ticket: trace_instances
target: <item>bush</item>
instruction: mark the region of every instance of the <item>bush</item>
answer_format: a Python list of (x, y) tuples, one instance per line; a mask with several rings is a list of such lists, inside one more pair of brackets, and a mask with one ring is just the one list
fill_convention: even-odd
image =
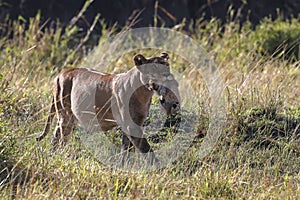
[(299, 52), (300, 44), (300, 22), (298, 19), (294, 18), (289, 21), (285, 21), (279, 18), (274, 21), (268, 18), (266, 18), (257, 26), (255, 31), (253, 32), (257, 47), (258, 51), (263, 55), (267, 56), (271, 56), (285, 59), (293, 62), (299, 60), (300, 56)]

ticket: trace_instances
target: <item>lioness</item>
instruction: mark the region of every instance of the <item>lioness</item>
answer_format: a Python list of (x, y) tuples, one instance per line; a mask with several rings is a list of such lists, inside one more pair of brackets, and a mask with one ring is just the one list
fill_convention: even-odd
[(44, 138), (49, 131), (55, 113), (58, 119), (54, 134), (53, 143), (55, 147), (66, 143), (71, 134), (76, 121), (88, 131), (93, 131), (97, 130), (107, 131), (117, 126), (121, 127), (123, 135), (122, 140), (122, 146), (123, 152), (128, 151), (133, 145), (140, 153), (152, 153), (152, 162), (155, 158), (152, 148), (143, 136), (142, 126), (148, 114), (149, 109), (152, 97), (155, 91), (160, 97), (160, 103), (167, 115), (175, 114), (180, 108), (180, 99), (178, 89), (178, 84), (170, 72), (167, 53), (163, 53), (158, 57), (152, 57), (147, 59), (142, 55), (138, 54), (133, 58), (135, 65), (132, 69), (125, 73), (119, 74), (104, 74), (88, 68), (78, 68), (70, 69), (60, 73), (54, 80), (53, 85), (53, 97), (49, 115), (43, 133), (35, 139), (39, 141)]

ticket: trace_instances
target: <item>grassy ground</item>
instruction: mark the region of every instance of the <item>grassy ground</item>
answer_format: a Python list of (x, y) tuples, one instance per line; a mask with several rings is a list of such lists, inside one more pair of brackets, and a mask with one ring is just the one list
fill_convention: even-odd
[[(152, 172), (130, 173), (112, 169), (98, 162), (84, 147), (75, 133), (67, 147), (57, 154), (50, 154), (50, 136), (38, 144), (34, 138), (43, 128), (51, 97), (50, 85), (52, 77), (62, 69), (77, 66), (86, 55), (90, 47), (87, 42), (92, 37), (87, 33), (83, 33), (74, 25), (69, 25), (65, 31), (58, 25), (55, 30), (43, 27), (38, 16), (31, 20), (27, 30), (21, 20), (8, 23), (6, 28), (7, 34), (0, 38), (0, 155), (0, 199), (8, 199), (12, 197), (23, 199), (65, 199), (69, 198), (80, 199), (90, 198), (119, 199), (235, 199), (300, 199), (300, 70), (299, 63), (294, 59), (286, 59), (283, 48), (274, 56), (262, 50), (261, 39), (262, 29), (253, 30), (248, 23), (241, 27), (238, 23), (231, 21), (222, 26), (214, 19), (202, 27), (199, 21), (188, 33), (214, 57), (226, 86), (226, 106), (227, 126), (211, 153), (202, 160), (198, 160), (198, 151), (208, 126), (209, 100), (205, 83), (199, 74), (191, 72), (189, 67), (182, 68), (184, 61), (175, 56), (171, 58), (172, 67), (186, 75), (199, 95), (200, 114), (198, 134), (190, 148), (180, 158), (166, 168)], [(112, 30), (104, 28), (99, 42), (104, 40)], [(130, 66), (132, 61), (125, 58), (116, 65)], [(86, 40), (78, 40), (78, 35), (85, 35)], [(153, 146), (158, 150), (161, 144), (156, 142)], [(289, 27), (288, 22), (279, 21)], [(273, 23), (266, 21), (263, 25)]]

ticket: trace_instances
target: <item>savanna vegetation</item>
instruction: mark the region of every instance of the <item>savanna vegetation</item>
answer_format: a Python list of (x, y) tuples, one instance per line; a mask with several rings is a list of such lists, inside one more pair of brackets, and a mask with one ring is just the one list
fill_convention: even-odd
[[(206, 22), (200, 19), (192, 24), (180, 24), (171, 29), (187, 34), (200, 44), (213, 57), (225, 84), (226, 115), (227, 123), (218, 141), (210, 153), (200, 161), (197, 150), (201, 145), (209, 123), (208, 118), (210, 113), (209, 100), (205, 83), (200, 74), (192, 73), (188, 62), (180, 59), (180, 55), (174, 55), (170, 60), (172, 68), (184, 74), (187, 80), (192, 80), (193, 86), (199, 96), (199, 127), (193, 142), (186, 152), (177, 160), (166, 168), (151, 172), (132, 173), (111, 168), (97, 161), (86, 149), (75, 132), (69, 144), (57, 154), (51, 154), (50, 134), (40, 143), (35, 142), (35, 136), (43, 130), (51, 99), (51, 80), (61, 70), (79, 66), (93, 48), (97, 48), (109, 36), (118, 32), (112, 27), (106, 27), (105, 23), (100, 17), (96, 17), (88, 32), (82, 32), (76, 25), (76, 18), (63, 28), (58, 21), (54, 27), (40, 22), (40, 15), (30, 19), (26, 26), (23, 18), (13, 21), (7, 20), (0, 42), (0, 187), (0, 199), (16, 198), (21, 199), (124, 199), (280, 199), (300, 199), (300, 65), (299, 61), (300, 35), (300, 19), (285, 20), (279, 18), (274, 21), (266, 18), (255, 28), (249, 23), (241, 24), (233, 18), (229, 11), (227, 23), (221, 24), (216, 18)], [(124, 71), (132, 65), (131, 54), (117, 61), (115, 67), (108, 70)], [(161, 135), (160, 141), (149, 140), (156, 150), (170, 139), (168, 135)], [(93, 31), (94, 24), (102, 24), (101, 36), (96, 37)], [(116, 143), (120, 142), (116, 132), (112, 138)]]

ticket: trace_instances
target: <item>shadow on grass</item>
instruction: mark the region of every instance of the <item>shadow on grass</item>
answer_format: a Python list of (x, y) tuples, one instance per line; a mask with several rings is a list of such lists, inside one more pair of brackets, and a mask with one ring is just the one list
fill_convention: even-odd
[(31, 177), (32, 174), (29, 169), (25, 168), (26, 167), (19, 166), (18, 162), (8, 159), (10, 158), (5, 157), (2, 155), (0, 155), (0, 170), (1, 168), (0, 175), (0, 191), (4, 188), (10, 188), (10, 189), (6, 191), (11, 191), (10, 195), (9, 193), (10, 198), (14, 199), (16, 197), (16, 193), (19, 186), (23, 186), (27, 184), (29, 181), (34, 179), (34, 177)]
[[(277, 113), (277, 110), (273, 108), (253, 108), (246, 111), (241, 115), (241, 120), (239, 124), (239, 131), (243, 137), (243, 141), (246, 142), (252, 140), (257, 140), (256, 142), (258, 146), (270, 147), (273, 145), (280, 145), (280, 141), (291, 141), (289, 140), (298, 141), (300, 138), (300, 108), (293, 110), (288, 110), (285, 114)], [(295, 146), (294, 149), (296, 152), (300, 153), (300, 147)]]

